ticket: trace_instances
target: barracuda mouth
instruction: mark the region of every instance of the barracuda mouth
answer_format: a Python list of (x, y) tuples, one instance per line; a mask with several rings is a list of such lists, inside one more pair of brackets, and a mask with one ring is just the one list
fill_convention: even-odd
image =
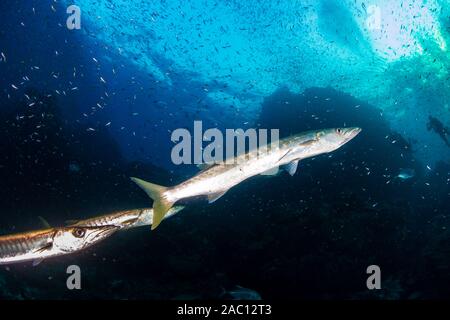
[(351, 140), (359, 134), (362, 130), (361, 128), (357, 127), (346, 128), (344, 134), (346, 138), (345, 139), (345, 143)]
[(105, 226), (87, 228), (92, 230), (86, 231), (89, 232), (85, 240), (85, 245), (86, 247), (96, 243), (103, 240), (107, 238), (120, 229), (120, 227), (113, 225), (109, 225)]

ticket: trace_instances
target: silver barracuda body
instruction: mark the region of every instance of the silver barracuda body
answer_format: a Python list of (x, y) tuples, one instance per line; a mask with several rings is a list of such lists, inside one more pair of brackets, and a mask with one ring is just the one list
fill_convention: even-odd
[(136, 178), (130, 178), (136, 183), (154, 200), (153, 207), (154, 211), (152, 229), (156, 228), (163, 219), (170, 208), (178, 201), (205, 195), (211, 203), (218, 199), (234, 186), (251, 177), (269, 172), (276, 172), (275, 168), (282, 167), (288, 171), (291, 175), (295, 174), (299, 160), (334, 151), (352, 139), (361, 132), (360, 128), (353, 127), (351, 128), (336, 128), (312, 131), (299, 134), (280, 140), (279, 143), (270, 145), (261, 150), (260, 148), (238, 156), (224, 163), (215, 164), (202, 171), (192, 178), (176, 186), (167, 188)]

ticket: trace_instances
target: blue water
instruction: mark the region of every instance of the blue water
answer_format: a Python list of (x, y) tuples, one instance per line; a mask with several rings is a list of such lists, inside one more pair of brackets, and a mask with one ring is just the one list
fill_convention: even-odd
[[(38, 216), (44, 216), (53, 225), (61, 225), (68, 219), (86, 218), (114, 210), (150, 206), (149, 198), (127, 179), (135, 175), (168, 187), (189, 178), (199, 170), (193, 165), (173, 165), (171, 133), (178, 128), (192, 129), (195, 120), (203, 121), (203, 128), (277, 128), (282, 136), (326, 127), (359, 126), (364, 129), (358, 137), (334, 153), (302, 161), (296, 176), (258, 177), (237, 186), (214, 204), (195, 203), (151, 233), (148, 227), (119, 235), (78, 255), (49, 260), (35, 268), (26, 264), (0, 269), (0, 297), (11, 299), (70, 298), (147, 298), (151, 299), (218, 298), (238, 285), (257, 291), (263, 298), (376, 299), (448, 298), (450, 225), (448, 221), (450, 150), (449, 75), (450, 7), (445, 0), (398, 1), (378, 0), (368, 3), (360, 0), (320, 1), (144, 1), (126, 0), (96, 1), (8, 1), (0, 3), (0, 155), (0, 230), (3, 234), (40, 228)], [(86, 275), (86, 288), (77, 294), (65, 289), (65, 266), (80, 263)], [(366, 290), (366, 267), (373, 264), (381, 266), (383, 290)], [(73, 3), (81, 8), (81, 30), (68, 30), (66, 8)], [(404, 168), (415, 174), (406, 180), (396, 177)]]

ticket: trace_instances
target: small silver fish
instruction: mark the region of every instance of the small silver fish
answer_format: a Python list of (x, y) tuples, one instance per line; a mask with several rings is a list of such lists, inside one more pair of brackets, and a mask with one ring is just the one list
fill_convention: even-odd
[(406, 168), (405, 169), (401, 169), (397, 176), (396, 177), (402, 180), (407, 180), (413, 178), (415, 175), (415, 171), (414, 169)]
[(262, 297), (254, 290), (246, 288), (240, 286), (236, 286), (236, 288), (230, 291), (224, 293), (224, 295), (229, 295), (234, 300), (262, 300)]

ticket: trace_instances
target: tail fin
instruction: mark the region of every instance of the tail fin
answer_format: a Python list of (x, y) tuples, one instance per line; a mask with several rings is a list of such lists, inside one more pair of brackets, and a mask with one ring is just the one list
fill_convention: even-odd
[(161, 222), (174, 203), (166, 199), (163, 194), (168, 188), (147, 182), (143, 180), (137, 178), (131, 177), (130, 179), (146, 192), (149, 197), (153, 199), (153, 221), (151, 229), (154, 230)]

